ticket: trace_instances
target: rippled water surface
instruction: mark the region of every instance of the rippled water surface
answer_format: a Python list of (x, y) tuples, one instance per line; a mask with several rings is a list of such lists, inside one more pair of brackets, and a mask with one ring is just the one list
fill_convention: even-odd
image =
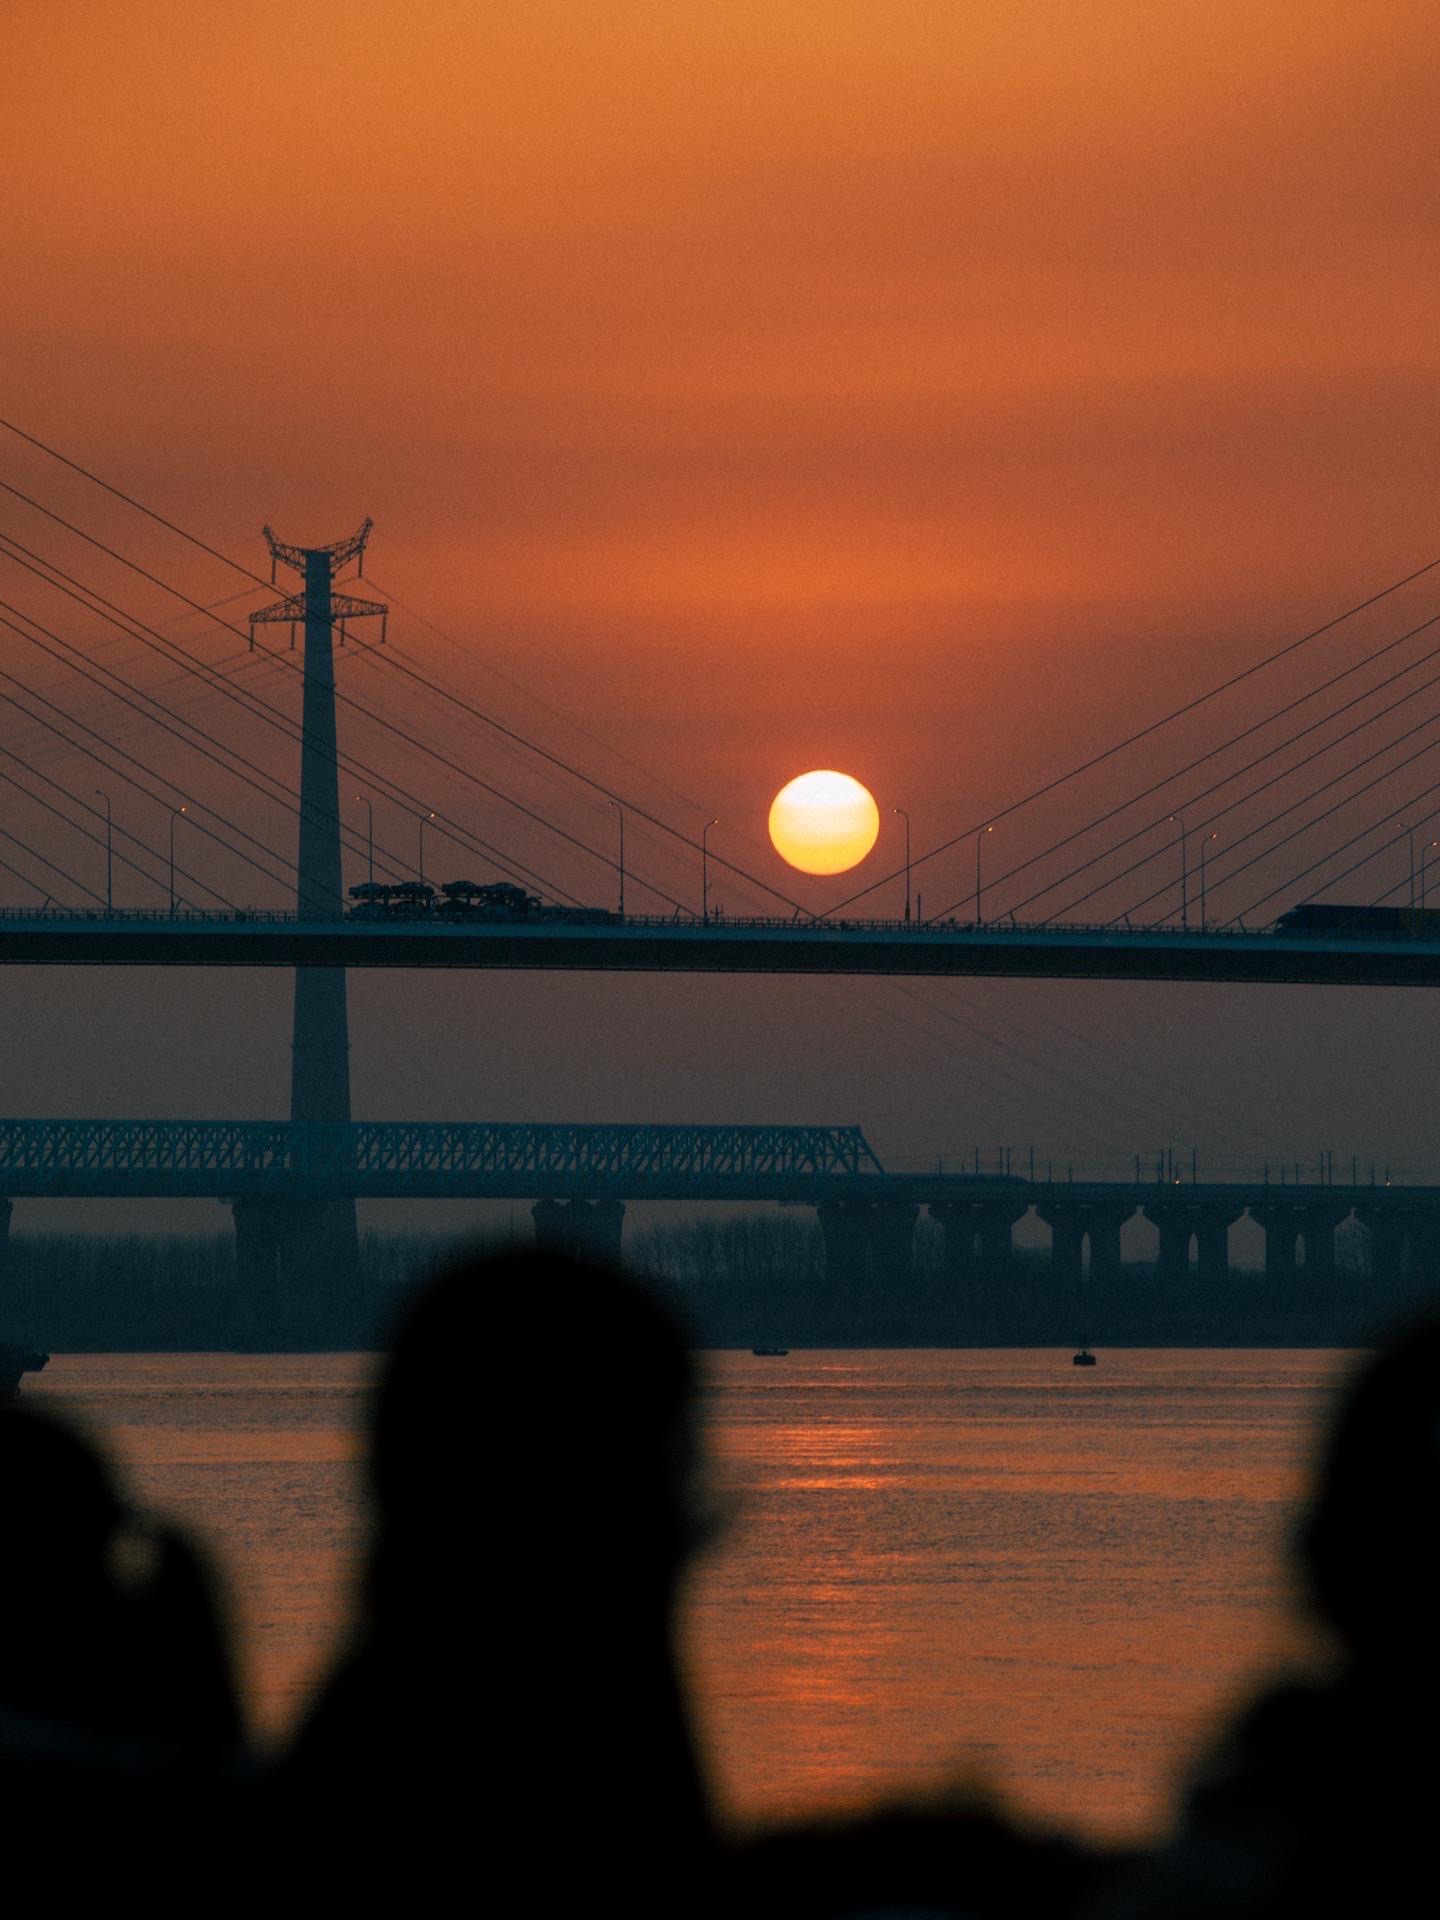
[[(1158, 1818), (1171, 1772), (1201, 1729), (1285, 1644), (1282, 1544), (1315, 1426), (1343, 1356), (1309, 1352), (1114, 1352), (1091, 1373), (1071, 1368), (1067, 1353), (1002, 1351), (710, 1355), (707, 1432), (728, 1524), (689, 1596), (686, 1642), (719, 1791), (740, 1815), (790, 1808), (981, 1765), (1038, 1808), (1112, 1830), (1135, 1830)], [(59, 1356), (27, 1394), (70, 1401), (114, 1445), (143, 1496), (198, 1528), (226, 1568), (258, 1717), (272, 1731), (292, 1717), (336, 1640), (363, 1519), (356, 1464), (368, 1366), (353, 1356)]]

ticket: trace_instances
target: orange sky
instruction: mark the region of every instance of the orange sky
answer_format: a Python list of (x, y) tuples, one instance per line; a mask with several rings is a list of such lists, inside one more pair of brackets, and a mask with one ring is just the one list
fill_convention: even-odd
[[(717, 844), (792, 883), (756, 843), (774, 789), (807, 765), (848, 767), (875, 788), (886, 827), (877, 861), (899, 858), (893, 804), (911, 808), (917, 850), (1432, 554), (1437, 543), (1440, 274), (1433, 159), (1440, 21), (1429, 3), (965, 4), (961, 0), (451, 3), (11, 0), (0, 17), (1, 408), (256, 566), (265, 518), (294, 540), (332, 539), (374, 514), (374, 576), (407, 608), (392, 630), (415, 657), (609, 774), (641, 762), (647, 795), (690, 829), (718, 812)], [(9, 446), (2, 470), (216, 596), (234, 587)], [(950, 897), (968, 886), (964, 853), (918, 884)], [(1026, 849), (1071, 823), (1064, 803), (1011, 841)], [(567, 721), (484, 675), (491, 665), (526, 682)], [(480, 650), (485, 666), (446, 648), (420, 614)], [(599, 836), (604, 810), (576, 796), (574, 817)], [(6, 504), (0, 530), (37, 529)], [(438, 711), (433, 727), (480, 750)]]

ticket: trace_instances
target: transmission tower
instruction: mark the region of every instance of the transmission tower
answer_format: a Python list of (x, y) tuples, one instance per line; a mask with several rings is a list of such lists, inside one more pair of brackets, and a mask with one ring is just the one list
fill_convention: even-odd
[[(342, 643), (349, 620), (388, 614), (384, 605), (334, 591), (335, 577), (353, 561), (361, 573), (372, 522), (368, 517), (354, 535), (327, 546), (308, 548), (282, 543), (267, 524), (264, 530), (272, 561), (272, 579), (281, 563), (302, 575), (303, 589), (248, 616), (251, 624), (287, 624), (304, 629), (303, 684), (296, 910), (300, 920), (337, 920), (344, 912), (333, 647), (337, 634)], [(355, 1201), (346, 1198), (293, 1204), (279, 1229), (283, 1296), (294, 1330), (304, 1334), (306, 1320), (321, 1339), (354, 1313), (358, 1300), (359, 1260)], [(351, 1117), (346, 970), (310, 967), (295, 971), (292, 1038), (291, 1120), (300, 1123), (349, 1124)]]

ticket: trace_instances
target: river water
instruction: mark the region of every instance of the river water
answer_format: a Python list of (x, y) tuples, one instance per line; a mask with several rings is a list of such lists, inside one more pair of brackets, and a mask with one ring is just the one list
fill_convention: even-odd
[[(1294, 1645), (1282, 1549), (1315, 1431), (1347, 1356), (1315, 1352), (1113, 1351), (1087, 1372), (1056, 1351), (887, 1351), (708, 1356), (707, 1435), (725, 1526), (692, 1585), (684, 1637), (717, 1794), (735, 1816), (767, 1815), (967, 1772), (988, 1774), (1034, 1810), (1108, 1833), (1141, 1833), (1161, 1821), (1173, 1773), (1205, 1728)], [(365, 1518), (357, 1468), (369, 1365), (355, 1356), (58, 1355), (26, 1397), (69, 1405), (115, 1449), (134, 1492), (199, 1533), (223, 1568), (257, 1724), (277, 1736), (294, 1717), (337, 1642)]]

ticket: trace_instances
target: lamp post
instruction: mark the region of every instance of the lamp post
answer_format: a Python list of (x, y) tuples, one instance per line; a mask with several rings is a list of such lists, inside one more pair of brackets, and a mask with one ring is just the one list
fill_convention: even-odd
[(702, 830), (702, 924), (708, 925), (708, 833), (713, 826), (719, 824), (718, 819), (711, 819)]
[(107, 914), (113, 912), (113, 840), (111, 798), (106, 791), (96, 787), (95, 793), (105, 801), (106, 815), (106, 897)]
[(426, 826), (435, 820), (436, 814), (432, 811), (423, 816), (419, 816), (419, 857), (418, 868), (420, 886), (425, 886), (424, 851), (424, 835)]
[(1206, 865), (1207, 848), (1209, 843), (1218, 839), (1218, 834), (1213, 831), (1202, 837), (1200, 853), (1200, 931), (1205, 932), (1207, 918)]
[(1179, 828), (1179, 844), (1181, 852), (1181, 920), (1182, 930), (1188, 929), (1188, 856), (1187, 831), (1182, 817), (1172, 813), (1167, 819)]
[(910, 817), (907, 810), (898, 806), (893, 808), (893, 813), (903, 819), (905, 824), (905, 892), (904, 921), (908, 924), (912, 919), (911, 902), (911, 838)]
[(977, 831), (975, 849), (975, 922), (978, 927), (981, 923), (982, 884), (981, 879), (981, 850), (984, 837), (994, 830), (988, 825)]
[(367, 882), (373, 885), (374, 875), (373, 805), (367, 796), (356, 793), (355, 800), (367, 807)]
[(1417, 904), (1416, 887), (1416, 871), (1414, 839), (1417, 828), (1401, 821), (1401, 829), (1407, 840), (1409, 869), (1409, 905), (1413, 907)]
[(1426, 904), (1428, 885), (1428, 868), (1431, 863), (1432, 851), (1440, 846), (1440, 839), (1432, 839), (1422, 855), (1420, 870), (1420, 904), (1423, 909)]
[(169, 830), (169, 875), (170, 913), (174, 914), (177, 907), (175, 884), (175, 831), (177, 819), (188, 812), (188, 804), (171, 810)]
[(624, 807), (617, 801), (612, 799), (607, 803), (617, 811), (619, 840), (618, 879), (618, 912), (622, 920), (625, 914), (625, 818)]

